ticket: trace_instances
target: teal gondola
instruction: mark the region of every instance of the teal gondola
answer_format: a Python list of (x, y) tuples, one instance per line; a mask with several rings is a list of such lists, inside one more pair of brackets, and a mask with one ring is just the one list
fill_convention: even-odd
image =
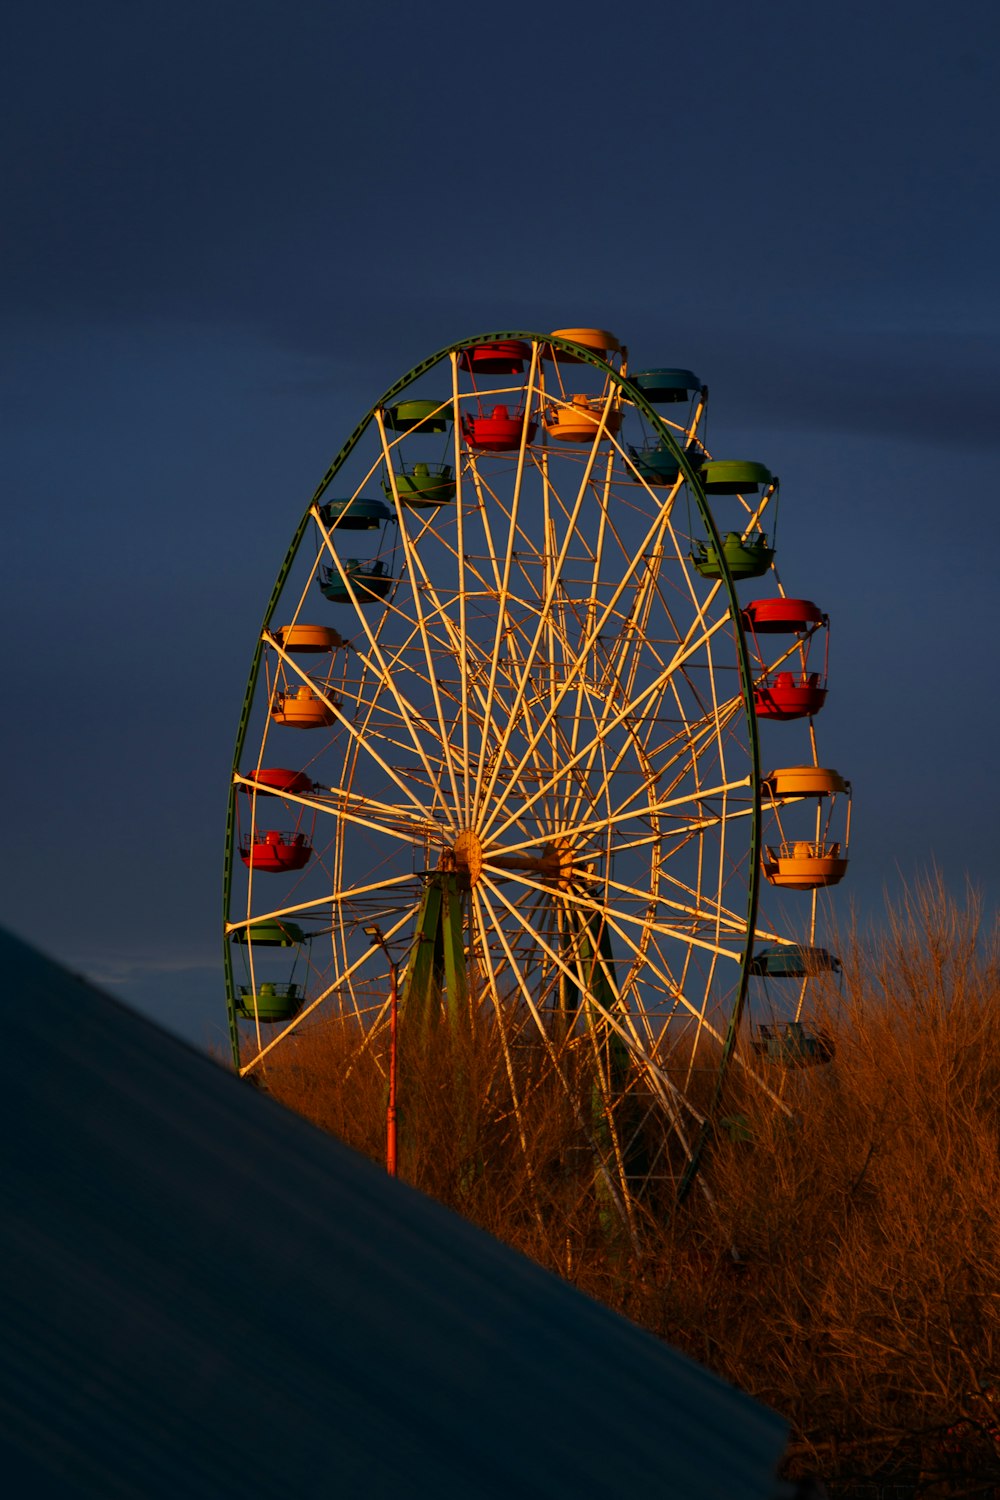
[(343, 563), (345, 577), (332, 567), (324, 567), (318, 582), (322, 593), (330, 602), (352, 604), (352, 591), (359, 603), (365, 604), (386, 599), (396, 580), (386, 572), (385, 564), (380, 560), (363, 564), (358, 559), (350, 558)]

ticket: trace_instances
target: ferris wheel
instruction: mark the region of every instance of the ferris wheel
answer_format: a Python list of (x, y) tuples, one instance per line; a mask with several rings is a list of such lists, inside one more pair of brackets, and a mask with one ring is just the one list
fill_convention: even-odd
[[(482, 1016), (498, 1029), (507, 1063), (507, 1106), (516, 1126), (541, 1070), (562, 1089), (598, 1189), (626, 1222), (688, 1189), (724, 1104), (727, 1076), (774, 1094), (775, 1066), (825, 1060), (802, 1025), (806, 983), (837, 960), (816, 945), (816, 894), (846, 872), (848, 782), (819, 763), (813, 722), (826, 697), (825, 616), (810, 600), (786, 598), (775, 573), (778, 481), (762, 462), (713, 457), (706, 444), (707, 387), (688, 369), (629, 370), (627, 349), (605, 329), (567, 329), (551, 334), (500, 332), (465, 340), (428, 358), (389, 389), (342, 446), (296, 529), (268, 603), (247, 686), (234, 757), (225, 872), (226, 964), (231, 1035), (237, 1069), (249, 1074), (309, 1026), (337, 1027), (382, 1056), (397, 975), (400, 1023), (413, 1034), (450, 1017)], [(799, 720), (808, 727), (804, 764), (762, 767), (759, 724)], [(795, 931), (763, 916), (763, 888), (812, 893)], [(792, 980), (796, 997), (748, 1025), (756, 990)]]

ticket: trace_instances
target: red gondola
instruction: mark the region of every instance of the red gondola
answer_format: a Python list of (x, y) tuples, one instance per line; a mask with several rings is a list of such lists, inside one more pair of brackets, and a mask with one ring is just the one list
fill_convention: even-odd
[(828, 617), (810, 600), (798, 598), (775, 597), (753, 601), (747, 604), (742, 611), (745, 622), (755, 634), (805, 632), (811, 628), (828, 624)]
[(526, 442), (531, 443), (536, 435), (537, 423), (527, 420), (525, 411), (515, 411), (512, 415), (506, 405), (496, 405), (489, 414), (464, 415), (462, 421), (463, 432), (470, 447), (487, 451), (508, 451), (520, 449), (522, 434), (527, 424)]
[[(294, 795), (305, 795), (314, 791), (314, 785), (311, 779), (303, 773), (284, 768), (262, 768), (248, 773), (248, 779), (256, 784), (258, 795), (269, 793), (288, 793)], [(249, 794), (253, 793), (254, 787), (244, 786), (244, 790)]]
[(307, 864), (313, 852), (310, 840), (305, 833), (297, 832), (283, 832), (272, 829), (255, 831), (252, 837), (241, 842), (240, 853), (245, 865), (257, 872), (266, 873), (281, 873), (301, 870)]
[[(743, 610), (743, 621), (750, 639), (755, 670), (754, 703), (758, 718), (785, 721), (816, 715), (824, 705), (828, 691), (829, 619), (811, 600), (776, 597), (751, 602)], [(757, 637), (778, 634), (795, 635), (798, 639), (775, 666), (769, 667)], [(808, 660), (812, 638), (821, 629), (827, 630), (823, 672), (809, 671)]]
[(523, 341), (515, 340), (504, 340), (475, 346), (463, 351), (458, 358), (459, 369), (475, 374), (518, 374), (523, 372), (524, 363), (530, 356), (530, 345)]

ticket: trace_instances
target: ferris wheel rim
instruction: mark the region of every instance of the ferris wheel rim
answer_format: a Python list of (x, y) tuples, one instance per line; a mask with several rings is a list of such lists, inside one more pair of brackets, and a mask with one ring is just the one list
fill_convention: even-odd
[[(745, 1004), (756, 932), (760, 874), (761, 818), (760, 791), (761, 767), (756, 717), (753, 705), (753, 675), (742, 623), (741, 609), (724, 548), (697, 472), (669, 426), (650, 403), (640, 387), (589, 348), (556, 334), (502, 329), (459, 340), (433, 353), (392, 384), (359, 422), (332, 461), (304, 511), (275, 580), (254, 653), (237, 735), (227, 822), (224, 891), (225, 918), (229, 920), (239, 770), (264, 653), (275, 642), (271, 625), (285, 584), (319, 502), (373, 423), (381, 427), (380, 413), (428, 371), (463, 352), (487, 344), (518, 340), (528, 343), (535, 352), (547, 347), (566, 351), (576, 362), (594, 367), (638, 409), (662, 446), (672, 453), (707, 535), (714, 543), (720, 563), (721, 582), (728, 604), (739, 674), (742, 715), (749, 757), (752, 804), (748, 820), (747, 909), (742, 926), (745, 932), (738, 988), (729, 1015), (715, 1092), (717, 1098), (734, 1049)], [(228, 935), (223, 948), (228, 990), (233, 993), (232, 956)], [(238, 1030), (231, 1006), (230, 1023), (234, 1047), (238, 1055)], [(693, 1176), (701, 1146), (696, 1145), (686, 1181)]]

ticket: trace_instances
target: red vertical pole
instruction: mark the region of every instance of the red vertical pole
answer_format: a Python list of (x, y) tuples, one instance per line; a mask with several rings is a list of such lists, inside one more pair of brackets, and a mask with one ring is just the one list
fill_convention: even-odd
[(387, 1113), (387, 1130), (386, 1165), (388, 1174), (393, 1177), (398, 1176), (397, 1131), (397, 1111), (396, 1104), (397, 1080), (398, 1024), (397, 965), (390, 960), (390, 1061), (389, 1094)]

